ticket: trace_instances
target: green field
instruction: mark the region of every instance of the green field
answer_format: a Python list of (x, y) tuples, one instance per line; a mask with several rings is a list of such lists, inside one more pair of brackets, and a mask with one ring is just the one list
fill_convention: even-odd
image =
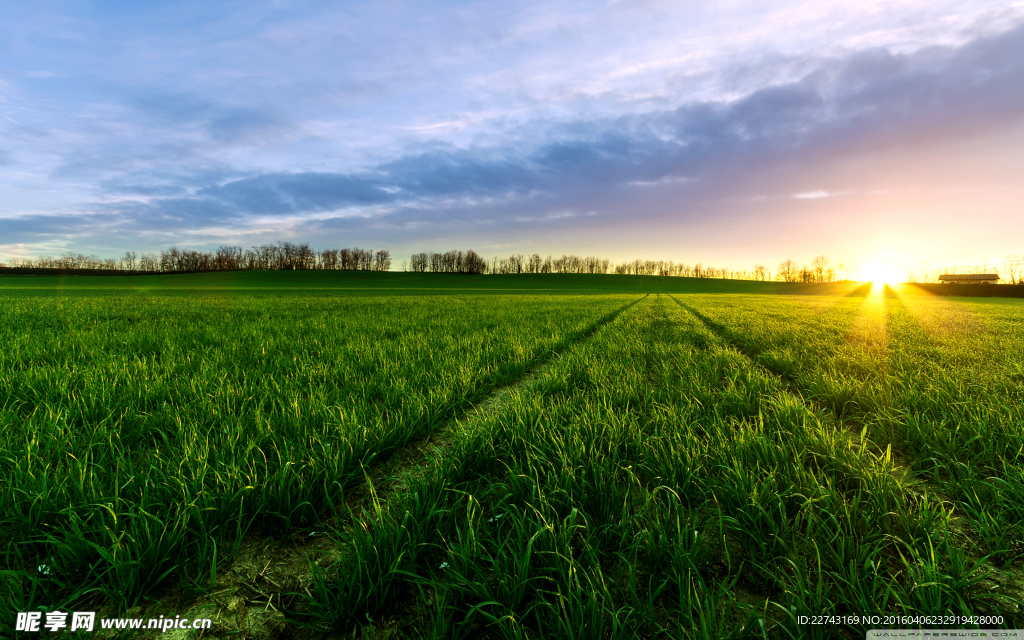
[[(342, 272), (252, 272), (169, 276), (0, 278), (0, 636), (26, 609), (97, 610), (102, 615), (210, 617), (217, 622), (203, 637), (515, 638), (856, 638), (870, 628), (1024, 626), (1024, 299), (938, 297), (850, 284), (808, 285), (622, 276), (467, 276)], [(805, 624), (801, 616), (843, 616), (832, 624)]]

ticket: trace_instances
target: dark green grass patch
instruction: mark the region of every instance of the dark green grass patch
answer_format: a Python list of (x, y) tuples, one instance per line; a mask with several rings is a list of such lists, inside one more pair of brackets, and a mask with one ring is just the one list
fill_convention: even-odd
[(5, 562), (6, 590), (43, 605), (98, 593), (121, 609), (130, 607), (169, 575), (180, 575), (187, 585), (210, 572), (193, 561), (212, 562), (211, 544), (240, 539), (252, 527), (283, 537), (330, 511), (369, 467), (410, 441), (431, 432), (501, 384), (518, 379), (532, 364), (563, 348), (628, 299), (474, 298), (310, 298), (293, 294), (283, 298), (207, 295), (168, 297), (129, 294), (103, 297), (14, 298), (0, 312), (0, 478), (0, 546)]

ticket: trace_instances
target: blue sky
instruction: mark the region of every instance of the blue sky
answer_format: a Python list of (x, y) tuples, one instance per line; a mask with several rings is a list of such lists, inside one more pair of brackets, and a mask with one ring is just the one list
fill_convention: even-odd
[(79, 251), (107, 256), (177, 246), (196, 248), (290, 240), (326, 246), (389, 248), (399, 258), (413, 251), (472, 248), (486, 255), (539, 252), (595, 254), (617, 259), (644, 257), (745, 267), (819, 255), (857, 264), (880, 260), (908, 269), (921, 263), (991, 262), (1024, 249), (1024, 3), (971, 2), (514, 2), (43, 2), (6, 2), (0, 34), (0, 259)]

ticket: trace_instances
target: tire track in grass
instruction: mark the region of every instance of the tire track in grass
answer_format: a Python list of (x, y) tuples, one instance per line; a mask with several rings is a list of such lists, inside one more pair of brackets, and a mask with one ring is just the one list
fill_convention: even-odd
[[(727, 326), (716, 321), (692, 307), (681, 302), (673, 296), (669, 295), (674, 302), (697, 319), (718, 338), (741, 354), (756, 367), (776, 378), (780, 384), (780, 390), (802, 404), (812, 413), (821, 417), (825, 423), (833, 427), (853, 445), (866, 450), (872, 443), (865, 437), (865, 431), (846, 423), (829, 409), (803, 396), (796, 381), (784, 372), (777, 372), (757, 360), (758, 352), (744, 346), (736, 339)], [(907, 492), (919, 501), (926, 502), (937, 500), (943, 509), (951, 509), (957, 505), (956, 501), (948, 497), (937, 484), (917, 477), (906, 463), (893, 454), (890, 444), (884, 451), (876, 445), (874, 455), (883, 456), (891, 463), (893, 477)], [(1011, 574), (1007, 577), (987, 559), (971, 551), (969, 545), (961, 545), (965, 553), (984, 570), (987, 577), (984, 586), (996, 585), (1014, 593), (1014, 597), (1024, 600), (1024, 583)], [(952, 516), (949, 521), (951, 531), (966, 540), (976, 540), (980, 538), (967, 519), (961, 516)]]
[[(814, 401), (804, 397), (797, 383), (787, 373), (776, 371), (759, 361), (757, 351), (747, 348), (737, 341), (728, 328), (692, 307), (681, 302), (673, 296), (669, 296), (678, 305), (696, 318), (710, 331), (729, 346), (742, 355), (758, 369), (768, 374), (779, 381), (781, 391), (802, 404), (814, 414), (822, 417), (832, 426), (837, 427), (837, 431), (845, 435), (850, 441), (859, 446), (867, 446), (862, 440), (862, 431), (846, 423), (829, 409), (820, 405)], [(910, 474), (905, 465), (901, 465), (905, 476)], [(908, 490), (916, 494), (908, 485)]]
[[(186, 606), (189, 618), (214, 618), (214, 635), (242, 634), (246, 636), (271, 639), (297, 632), (284, 619), (283, 611), (290, 608), (296, 596), (312, 583), (313, 565), (324, 566), (339, 558), (342, 550), (322, 531), (298, 533), (286, 542), (255, 534), (248, 535), (230, 565), (219, 575), (212, 593)], [(444, 423), (431, 433), (392, 452), (384, 462), (364, 469), (365, 481), (347, 495), (335, 514), (322, 521), (318, 526), (344, 537), (357, 527), (364, 526), (366, 516), (385, 505), (388, 500), (403, 493), (411, 482), (426, 475), (437, 460), (449, 450), (460, 432), (465, 432), (485, 416), (501, 411), (513, 394), (528, 389), (568, 350), (588, 340), (598, 331), (651, 295), (646, 293), (605, 315), (581, 331), (561, 341), (547, 353), (533, 360), (519, 379), (496, 387), (486, 396)], [(172, 588), (157, 609), (169, 610), (172, 616), (183, 611), (175, 606), (181, 595)]]
[(490, 393), (457, 416), (452, 418), (430, 434), (408, 444), (399, 451), (394, 453), (385, 464), (376, 466), (366, 474), (366, 482), (345, 499), (345, 506), (352, 510), (366, 506), (368, 500), (375, 497), (382, 505), (388, 495), (398, 493), (405, 489), (410, 481), (422, 475), (431, 465), (433, 461), (445, 453), (451, 445), (458, 431), (464, 431), (487, 414), (501, 411), (511, 394), (527, 389), (569, 349), (588, 340), (600, 329), (613, 321), (624, 312), (651, 295), (647, 294), (607, 314), (576, 335), (564, 340), (549, 352), (529, 365), (519, 379), (496, 387)]
[[(774, 370), (758, 360), (759, 352), (744, 346), (734, 337), (729, 328), (697, 310), (669, 295), (681, 307), (695, 317), (715, 335), (746, 358), (756, 367), (777, 379), (780, 383), (782, 391), (805, 406), (808, 410), (824, 419), (826, 423), (836, 428), (837, 432), (842, 434), (854, 445), (865, 448), (871, 443), (863, 439), (864, 431), (844, 421), (830, 409), (804, 396), (798, 384), (790, 374)], [(876, 445), (875, 455), (890, 457), (893, 462), (893, 470), (899, 472), (896, 478), (907, 491), (919, 499), (928, 499), (928, 495), (919, 491), (916, 487), (922, 487), (934, 498), (938, 498), (943, 506), (956, 504), (948, 496), (944, 495), (938, 485), (922, 480), (912, 473), (908, 465), (898, 460), (898, 455), (891, 451), (891, 444), (885, 451)]]

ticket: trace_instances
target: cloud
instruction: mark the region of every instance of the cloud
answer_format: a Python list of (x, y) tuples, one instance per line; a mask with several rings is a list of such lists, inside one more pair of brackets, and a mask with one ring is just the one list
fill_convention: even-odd
[(848, 195), (849, 192), (831, 192), (824, 190), (815, 190), (813, 191), (797, 193), (791, 196), (795, 199), (799, 199), (803, 200), (810, 199), (817, 199), (837, 197), (844, 195)]
[(277, 215), (338, 209), (354, 206), (378, 204), (395, 200), (395, 194), (384, 189), (387, 182), (376, 176), (356, 174), (349, 175), (309, 172), (292, 174), (284, 173), (267, 174), (228, 182), (224, 185), (200, 189), (197, 193), (208, 201), (221, 203), (238, 211), (267, 215)]
[(180, 134), (186, 132), (202, 132), (212, 146), (248, 146), (275, 143), (297, 131), (296, 125), (275, 109), (267, 107), (239, 106), (208, 99), (193, 93), (144, 92), (131, 98), (129, 104), (137, 113), (141, 114), (149, 127), (162, 127)]
[(129, 100), (129, 104), (148, 118), (160, 124), (178, 125), (197, 122), (208, 118), (215, 109), (215, 103), (210, 100), (192, 93), (145, 92), (134, 96)]
[(241, 145), (264, 144), (275, 141), (294, 131), (295, 127), (284, 118), (272, 112), (246, 108), (233, 108), (222, 110), (206, 124), (206, 129), (211, 139), (218, 144)]
[(190, 195), (197, 189), (201, 189), (211, 184), (224, 183), (244, 177), (244, 174), (225, 166), (201, 166), (192, 167), (175, 172), (169, 169), (156, 174), (150, 171), (126, 172), (102, 181), (97, 185), (101, 192), (115, 198), (136, 196), (149, 197), (180, 197)]
[[(541, 224), (580, 224), (577, 210), (601, 216), (647, 216), (636, 197), (660, 198), (659, 203), (696, 203), (736, 192), (738, 183), (760, 174), (793, 181), (803, 171), (860, 150), (915, 144), (929, 137), (952, 138), (1021, 119), (1024, 104), (1024, 25), (1005, 32), (981, 37), (957, 47), (930, 47), (904, 54), (878, 49), (801, 62), (802, 76), (734, 98), (692, 101), (676, 107), (623, 115), (532, 119), (518, 124), (505, 122), (479, 140), (460, 145), (442, 141), (401, 147), (389, 157), (344, 170), (266, 170), (163, 173), (158, 169), (100, 183), (102, 193), (139, 196), (136, 200), (93, 205), (89, 210), (104, 212), (104, 224), (138, 228), (203, 230), (216, 225), (265, 225), (268, 218), (295, 219), (297, 228), (384, 228), (411, 232), (432, 225), (451, 227), (473, 221), (496, 221), (488, 229), (530, 222)], [(271, 109), (219, 105), (185, 93), (147, 97), (136, 106), (167, 126), (195, 128), (214, 146), (258, 145), (296, 134), (300, 127)], [(800, 184), (781, 192), (803, 201), (849, 194), (825, 189), (799, 191)], [(20, 223), (40, 234), (50, 222), (56, 234), (58, 218), (36, 218)], [(185, 164), (191, 156), (184, 149), (176, 162)]]
[[(698, 102), (667, 111), (549, 126), (534, 122), (505, 141), (504, 146), (463, 149), (451, 148), (404, 155), (357, 173), (267, 173), (197, 190), (196, 203), (262, 215), (289, 215), (392, 203), (429, 203), (455, 197), (506, 199), (511, 196), (527, 200), (539, 194), (577, 198), (583, 190), (598, 194), (621, 186), (686, 186), (703, 176), (703, 188), (724, 186), (709, 178), (724, 179), (772, 158), (833, 156), (852, 146), (893, 143), (949, 125), (945, 135), (956, 135), (957, 127), (981, 125), (1016, 115), (1024, 106), (1024, 61), (1013, 53), (1024, 49), (1024, 29), (1019, 29), (955, 49), (935, 48), (904, 56), (881, 51), (860, 53), (843, 60), (826, 60), (810, 73), (793, 83), (765, 88), (732, 102)], [(793, 194), (798, 199), (833, 197), (845, 193), (817, 190)], [(265, 126), (258, 117), (252, 126)]]
[(5, 243), (15, 244), (24, 243), (35, 243), (56, 237), (73, 238), (91, 234), (108, 225), (120, 221), (117, 215), (47, 215), (32, 214), (0, 219), (0, 237), (4, 238)]

